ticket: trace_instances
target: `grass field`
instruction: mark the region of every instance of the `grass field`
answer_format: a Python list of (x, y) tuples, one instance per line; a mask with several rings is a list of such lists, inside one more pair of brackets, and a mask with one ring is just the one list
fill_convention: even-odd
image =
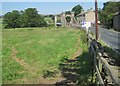
[(0, 31), (0, 85), (2, 85), (2, 35), (1, 37), (2, 33), (1, 35), (1, 29)]
[(2, 29), (2, 18), (0, 18), (0, 29)]
[[(11, 84), (18, 83), (40, 83), (41, 77), (46, 75), (48, 76), (54, 76), (54, 73), (58, 75), (55, 76), (59, 76), (60, 72), (58, 69), (62, 59), (67, 58), (71, 58), (73, 55), (78, 49), (79, 48), (82, 50), (80, 51), (85, 53), (88, 52), (86, 43), (82, 43), (83, 40), (82, 39), (83, 32), (79, 30), (76, 30), (68, 28), (57, 28), (53, 27), (51, 28), (25, 28), (2, 30), (3, 37), (2, 42), (3, 52), (2, 50), (3, 56), (3, 83), (13, 83)], [(89, 60), (88, 57), (82, 58), (84, 57), (80, 57), (85, 61), (81, 61), (84, 62)], [(82, 69), (83, 71), (87, 70), (87, 73), (89, 73), (88, 69)], [(88, 63), (87, 65), (86, 68), (90, 66), (89, 65)], [(81, 40), (78, 42), (79, 38)], [(50, 72), (50, 74), (48, 73), (45, 72)], [(82, 64), (85, 65), (86, 65), (86, 64)]]

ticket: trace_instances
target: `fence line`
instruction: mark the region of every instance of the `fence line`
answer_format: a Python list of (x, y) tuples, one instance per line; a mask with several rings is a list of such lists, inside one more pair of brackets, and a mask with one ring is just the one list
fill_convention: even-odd
[(97, 75), (96, 77), (97, 79), (97, 85), (100, 85), (105, 86), (110, 85), (114, 86), (115, 85), (119, 86), (120, 84), (120, 82), (118, 76), (118, 68), (115, 67), (117, 66), (113, 66), (108, 63), (106, 59), (105, 59), (103, 54), (105, 53), (103, 49), (101, 44), (90, 36), (88, 36), (88, 42), (90, 47), (90, 51), (92, 55), (91, 55), (93, 58), (94, 65), (94, 69)]

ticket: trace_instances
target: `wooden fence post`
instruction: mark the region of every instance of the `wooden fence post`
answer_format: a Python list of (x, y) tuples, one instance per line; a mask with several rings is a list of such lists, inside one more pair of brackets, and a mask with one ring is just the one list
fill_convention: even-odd
[(99, 58), (103, 55), (100, 53), (98, 53), (98, 57), (99, 55), (98, 60), (98, 67), (101, 74), (102, 71), (102, 64), (100, 59)]

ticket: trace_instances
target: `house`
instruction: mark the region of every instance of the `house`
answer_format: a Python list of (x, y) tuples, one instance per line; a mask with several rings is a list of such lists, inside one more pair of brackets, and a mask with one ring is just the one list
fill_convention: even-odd
[(95, 23), (95, 12), (90, 10), (89, 11), (83, 12), (81, 12), (81, 13), (77, 15), (77, 21), (80, 23), (81, 27), (85, 28), (88, 33), (88, 31), (89, 27), (93, 26), (91, 25)]
[(81, 13), (77, 15), (77, 20), (81, 25), (82, 23), (83, 22), (91, 22), (92, 23), (93, 22), (94, 24), (95, 20), (95, 12), (90, 10), (91, 11), (81, 12)]
[(114, 15), (113, 20), (113, 27), (116, 31), (120, 31), (120, 12), (118, 12)]

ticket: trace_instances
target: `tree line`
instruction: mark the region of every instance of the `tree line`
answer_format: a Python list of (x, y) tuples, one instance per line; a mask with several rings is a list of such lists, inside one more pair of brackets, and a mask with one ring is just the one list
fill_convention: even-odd
[(115, 15), (119, 13), (120, 15), (120, 1), (118, 2), (108, 2), (104, 3), (104, 5), (102, 9), (99, 9), (99, 19), (102, 25), (106, 26), (108, 29), (113, 28), (113, 19)]
[(43, 16), (37, 13), (39, 12), (35, 9), (37, 8), (29, 8), (27, 9), (23, 10), (25, 11), (21, 10), (23, 11), (14, 10), (11, 12), (6, 13), (3, 17), (3, 22), (4, 28), (13, 28), (28, 27), (42, 27), (47, 26), (47, 24), (45, 20), (44, 21), (44, 16)]

